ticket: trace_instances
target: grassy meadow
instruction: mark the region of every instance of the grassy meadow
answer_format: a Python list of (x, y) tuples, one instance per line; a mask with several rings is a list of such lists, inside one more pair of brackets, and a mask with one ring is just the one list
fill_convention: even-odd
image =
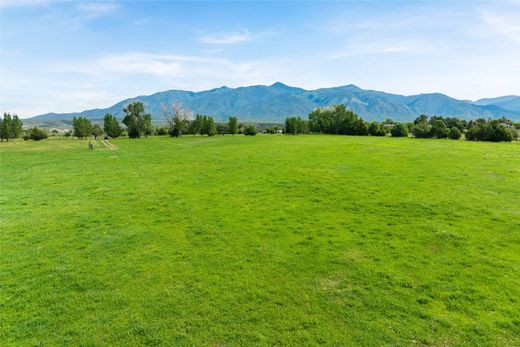
[(205, 345), (210, 346), (286, 345), (347, 345), (520, 346), (520, 143), (492, 143), (404, 138), (309, 135), (305, 136), (261, 135), (254, 137), (235, 136), (129, 139), (113, 140), (114, 149), (99, 147), (90, 152), (86, 141), (72, 139), (1, 143), (0, 258), (0, 341), (3, 346)]

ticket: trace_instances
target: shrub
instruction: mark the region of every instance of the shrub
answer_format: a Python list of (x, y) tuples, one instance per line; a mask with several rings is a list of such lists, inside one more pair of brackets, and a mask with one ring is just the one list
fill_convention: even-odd
[(35, 127), (31, 129), (29, 134), (29, 138), (35, 141), (46, 139), (48, 136), (47, 132), (42, 129)]
[(446, 125), (442, 120), (434, 120), (432, 124), (431, 130), (431, 134), (433, 137), (440, 138), (447, 138), (449, 134), (449, 130)]
[(413, 127), (412, 134), (417, 138), (428, 138), (432, 136), (431, 133), (431, 128), (432, 128), (429, 124), (425, 122), (422, 122), (417, 124)]
[(408, 136), (408, 132), (405, 125), (401, 123), (397, 123), (391, 130), (391, 136), (394, 137), (406, 137)]
[(158, 126), (155, 130), (155, 135), (159, 135), (160, 136), (169, 134), (168, 133), (168, 128), (163, 126), (159, 127)]
[(249, 125), (245, 127), (244, 131), (244, 135), (249, 136), (255, 136), (257, 132), (256, 127), (253, 125)]
[(99, 124), (94, 124), (92, 128), (92, 135), (94, 135), (96, 137), (101, 136), (103, 134), (103, 130)]
[(466, 139), (473, 141), (490, 141), (494, 142), (505, 141), (509, 142), (517, 139), (518, 135), (515, 129), (511, 127), (507, 127), (498, 120), (493, 120), (489, 121), (483, 120), (479, 120), (471, 122), (471, 126), (466, 132)]
[(455, 126), (450, 129), (449, 136), (450, 139), (457, 140), (461, 138), (462, 134), (460, 130)]
[(368, 127), (366, 123), (363, 119), (359, 118), (355, 120), (353, 126), (354, 130), (354, 134), (360, 136), (366, 136), (369, 134), (368, 129)]
[(371, 122), (368, 128), (368, 131), (369, 135), (376, 136), (385, 136), (386, 134), (385, 130), (382, 127), (380, 123), (376, 122)]

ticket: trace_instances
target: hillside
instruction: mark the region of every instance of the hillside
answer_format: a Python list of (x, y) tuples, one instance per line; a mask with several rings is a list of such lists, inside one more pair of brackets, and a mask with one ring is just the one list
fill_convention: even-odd
[[(151, 113), (156, 122), (161, 122), (163, 118), (161, 111), (161, 106), (179, 102), (194, 112), (212, 115), (219, 121), (225, 120), (231, 115), (237, 115), (241, 120), (256, 121), (283, 121), (286, 116), (293, 115), (305, 116), (317, 107), (343, 103), (367, 120), (382, 120), (389, 118), (399, 121), (411, 121), (420, 114), (450, 116), (471, 119), (480, 117), (489, 118), (509, 117), (515, 119), (520, 119), (520, 109), (507, 110), (500, 104), (476, 104), (456, 99), (437, 93), (408, 96), (387, 93), (379, 91), (362, 89), (354, 85), (309, 90), (293, 87), (278, 82), (269, 86), (262, 85), (234, 88), (222, 87), (200, 92), (172, 90), (126, 99), (108, 108), (87, 110), (80, 112), (58, 114), (50, 113), (31, 118), (28, 122), (41, 122), (69, 120), (75, 116), (83, 115), (94, 120), (102, 118), (107, 112), (121, 118), (125, 104), (139, 100), (145, 103), (147, 111)], [(500, 102), (511, 103), (516, 100), (507, 99)]]
[(480, 99), (474, 102), (474, 104), (479, 105), (491, 105), (500, 107), (500, 108), (517, 112), (520, 112), (520, 96), (514, 95), (508, 95), (510, 96), (505, 96), (493, 98)]

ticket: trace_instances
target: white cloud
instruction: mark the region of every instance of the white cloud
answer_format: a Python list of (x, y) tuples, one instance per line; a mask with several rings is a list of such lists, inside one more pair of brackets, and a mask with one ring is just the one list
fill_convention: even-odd
[[(37, 77), (25, 72), (3, 76), (6, 83), (1, 85), (0, 92), (4, 98), (0, 109), (15, 112), (24, 117), (51, 112), (70, 112), (109, 106), (128, 97), (150, 94), (171, 89), (178, 89), (198, 91), (209, 89), (224, 85), (235, 87), (253, 84), (270, 84), (277, 80), (286, 70), (281, 68), (282, 64), (271, 61), (236, 61), (211, 57), (169, 54), (157, 54), (135, 52), (108, 55), (89, 60), (65, 62), (57, 62), (52, 65), (42, 66)], [(29, 100), (24, 95), (24, 90), (38, 90), (38, 97)]]
[(60, 63), (51, 68), (56, 72), (77, 73), (90, 75), (118, 77), (115, 75), (148, 75), (159, 78), (168, 78), (188, 79), (198, 77), (199, 80), (204, 78), (209, 79), (217, 77), (226, 79), (233, 78), (239, 78), (258, 75), (257, 70), (265, 68), (268, 64), (264, 62), (256, 61), (235, 62), (227, 59), (211, 58), (203, 56), (195, 56), (168, 54), (155, 54), (134, 52), (130, 53), (116, 54), (104, 56), (92, 61), (88, 61), (69, 63)]
[(47, 3), (49, 1), (45, 0), (0, 0), (0, 8), (16, 7), (20, 7), (38, 5), (42, 5)]
[(348, 45), (341, 49), (331, 53), (326, 56), (326, 59), (333, 60), (346, 58), (354, 56), (363, 55), (378, 55), (400, 53), (406, 52), (411, 49), (405, 44), (395, 42), (397, 43), (377, 43), (355, 44)]
[(507, 14), (501, 13), (494, 11), (481, 11), (481, 18), (485, 25), (490, 30), (492, 34), (502, 36), (520, 43), (520, 11), (511, 11)]
[(212, 34), (199, 37), (199, 42), (210, 44), (234, 44), (246, 42), (251, 40), (252, 36), (248, 30), (241, 30), (238, 31), (227, 33)]
[(86, 2), (78, 4), (78, 9), (79, 9), (84, 12), (93, 15), (100, 15), (111, 12), (119, 8), (119, 7), (120, 6), (115, 3), (111, 2)]

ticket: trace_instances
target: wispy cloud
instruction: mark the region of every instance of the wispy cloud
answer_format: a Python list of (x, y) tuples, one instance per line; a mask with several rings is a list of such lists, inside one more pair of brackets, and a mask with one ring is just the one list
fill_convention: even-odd
[(113, 2), (86, 2), (78, 4), (78, 9), (85, 13), (96, 16), (105, 14), (106, 13), (112, 12), (119, 8), (119, 5)]
[(199, 78), (203, 77), (209, 79), (216, 78), (216, 77), (228, 80), (231, 78), (245, 79), (249, 76), (259, 76), (269, 63), (260, 61), (247, 61), (235, 62), (227, 59), (211, 58), (204, 56), (176, 55), (177, 54), (157, 54), (134, 52), (129, 53), (115, 54), (101, 57), (93, 61), (87, 62), (62, 63), (52, 67), (54, 71), (104, 76), (111, 75), (112, 78), (116, 74), (139, 75), (143, 74), (165, 79), (177, 78), (182, 79)]
[(43, 5), (49, 2), (46, 0), (0, 0), (0, 8), (17, 7), (31, 6), (38, 5)]
[(226, 33), (222, 33), (206, 35), (199, 37), (199, 42), (210, 44), (236, 44), (246, 42), (251, 40), (252, 36), (248, 30), (244, 28), (244, 30)]
[(409, 46), (405, 44), (397, 42), (392, 43), (376, 43), (354, 44), (350, 44), (343, 48), (331, 53), (326, 56), (327, 59), (331, 60), (347, 58), (349, 57), (363, 55), (379, 55), (401, 53), (406, 52), (410, 50)]
[(484, 23), (488, 28), (492, 34), (502, 36), (520, 43), (520, 11), (511, 11), (507, 14), (494, 11), (490, 11), (483, 10), (481, 13), (481, 18)]

